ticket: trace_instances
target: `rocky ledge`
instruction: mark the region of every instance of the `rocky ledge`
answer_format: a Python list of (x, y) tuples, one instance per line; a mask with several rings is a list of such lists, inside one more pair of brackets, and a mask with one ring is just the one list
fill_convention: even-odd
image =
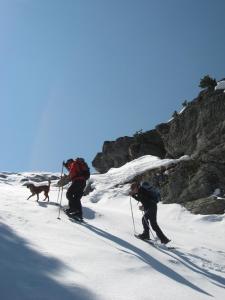
[(215, 197), (212, 196), (217, 189), (223, 198), (225, 189), (225, 94), (223, 90), (204, 90), (199, 94), (197, 98), (187, 104), (181, 113), (176, 113), (170, 122), (157, 125), (155, 129), (137, 135), (133, 137), (126, 137), (120, 138), (114, 141), (104, 143), (102, 152), (97, 154), (93, 162), (93, 166), (101, 173), (107, 172), (112, 167), (118, 167), (135, 158), (148, 154), (157, 156), (161, 158), (178, 158), (184, 155), (189, 155), (191, 159), (188, 161), (182, 161), (168, 170), (157, 170), (146, 172), (138, 179), (145, 179), (152, 180), (156, 173), (164, 173), (166, 179), (159, 183), (162, 196), (163, 203), (179, 203), (185, 207), (193, 213), (208, 214), (223, 214), (225, 208), (224, 201), (220, 201)]

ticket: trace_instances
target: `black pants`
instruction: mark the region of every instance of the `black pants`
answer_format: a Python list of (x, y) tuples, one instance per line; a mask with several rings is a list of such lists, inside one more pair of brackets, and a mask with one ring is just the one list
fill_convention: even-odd
[(82, 180), (76, 180), (78, 181), (74, 181), (68, 189), (66, 196), (69, 202), (69, 207), (71, 212), (75, 212), (78, 213), (79, 216), (82, 217), (82, 210), (81, 199), (83, 195), (84, 187), (85, 189), (86, 182)]
[(144, 214), (142, 218), (142, 222), (144, 230), (144, 233), (149, 233), (149, 221), (152, 228), (156, 233), (157, 237), (159, 238), (161, 242), (166, 242), (168, 239), (164, 234), (160, 228), (157, 222), (157, 204), (153, 204), (152, 206), (151, 204), (151, 208), (147, 209)]

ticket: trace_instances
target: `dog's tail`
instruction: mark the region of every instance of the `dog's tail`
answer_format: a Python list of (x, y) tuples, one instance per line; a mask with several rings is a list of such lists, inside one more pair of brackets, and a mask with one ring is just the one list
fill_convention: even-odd
[(49, 186), (49, 188), (51, 184), (51, 180), (49, 179), (48, 179)]

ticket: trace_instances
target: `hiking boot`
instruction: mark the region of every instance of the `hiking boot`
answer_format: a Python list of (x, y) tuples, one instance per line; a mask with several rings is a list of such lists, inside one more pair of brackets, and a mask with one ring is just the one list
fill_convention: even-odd
[(161, 244), (164, 244), (165, 245), (171, 241), (170, 239), (166, 238), (162, 240), (161, 239)]
[(64, 212), (67, 214), (70, 214), (71, 213), (71, 209), (69, 208), (65, 209), (64, 208)]
[(149, 233), (147, 233), (143, 232), (143, 233), (138, 235), (138, 238), (145, 240), (149, 240), (150, 238)]
[(83, 217), (81, 213), (76, 211), (74, 213), (74, 211), (70, 213), (69, 212), (69, 216), (73, 218), (78, 220), (83, 221)]

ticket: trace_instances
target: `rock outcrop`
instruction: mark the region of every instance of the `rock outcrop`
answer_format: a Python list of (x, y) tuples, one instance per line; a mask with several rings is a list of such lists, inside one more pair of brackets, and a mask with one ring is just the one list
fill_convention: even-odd
[(205, 215), (214, 214), (223, 214), (225, 209), (225, 199), (216, 198), (212, 196), (209, 197), (200, 199), (198, 199), (194, 201), (190, 201), (184, 204), (185, 207), (193, 213), (196, 214), (201, 214)]
[[(194, 213), (209, 214), (223, 214), (225, 207), (224, 201), (218, 201), (218, 199), (212, 196), (215, 190), (218, 189), (225, 192), (225, 94), (223, 90), (205, 90), (200, 93), (198, 97), (188, 104), (182, 112), (175, 115), (173, 119), (167, 123), (163, 123), (158, 125), (155, 130), (152, 130), (135, 137), (128, 137), (119, 139), (114, 142), (107, 142), (103, 147), (103, 151), (96, 156), (93, 165), (99, 172), (106, 172), (112, 167), (118, 167), (135, 158), (148, 154), (159, 156), (159, 157), (178, 158), (184, 155), (189, 155), (191, 159), (186, 161), (182, 161), (166, 171), (166, 180), (160, 183), (162, 198), (163, 203), (179, 203)], [(138, 179), (154, 180), (155, 173), (163, 170), (155, 170), (143, 173)]]
[[(134, 179), (138, 181), (146, 180), (152, 182), (159, 187), (161, 194), (161, 199), (163, 203), (177, 203), (184, 206), (193, 213), (204, 214), (223, 214), (225, 211), (225, 201), (218, 201), (218, 197), (213, 196), (216, 190), (220, 190), (221, 196), (225, 198), (224, 191), (225, 184), (224, 175), (225, 170), (223, 166), (202, 163), (195, 159), (191, 159), (189, 160), (183, 160), (166, 168), (151, 170), (147, 171), (142, 174), (137, 176), (138, 177)], [(206, 203), (211, 203), (204, 207), (203, 203), (205, 198), (211, 200)]]
[(220, 90), (212, 92), (204, 91), (200, 93), (199, 97), (189, 104), (181, 114), (179, 114), (169, 122), (158, 125), (156, 128), (162, 139), (168, 156), (176, 158), (186, 154), (203, 158), (203, 160), (212, 161), (215, 159), (218, 160), (218, 154), (224, 163), (225, 159), (224, 153), (225, 151), (225, 105), (225, 94)]
[(133, 141), (130, 146), (129, 149), (129, 156), (130, 160), (132, 160), (142, 156), (150, 154), (150, 155), (157, 156), (161, 158), (165, 157), (166, 153), (163, 142), (160, 136), (156, 130), (152, 130), (142, 133), (142, 132), (138, 134), (138, 133), (134, 135)]
[(146, 132), (137, 134), (133, 137), (127, 137), (127, 136), (119, 138), (115, 141), (104, 141), (102, 152), (98, 153), (94, 159), (92, 163), (93, 167), (100, 173), (105, 173), (111, 168), (119, 167), (132, 160), (141, 156), (149, 154), (163, 158), (165, 157), (166, 152), (164, 148), (163, 142), (160, 136), (156, 130), (151, 130)]
[(129, 147), (132, 143), (133, 138), (129, 137), (126, 136), (124, 137), (119, 138), (115, 141), (106, 141), (104, 142), (102, 152), (97, 154), (92, 163), (93, 166), (98, 172), (103, 173), (107, 172), (110, 168), (115, 167), (119, 167), (126, 163), (126, 162), (130, 161), (129, 152)]
[(59, 175), (55, 175), (51, 173), (43, 173), (45, 172), (35, 173), (27, 172), (21, 173), (5, 172), (1, 172), (0, 175), (0, 183), (4, 183), (11, 184), (19, 183), (21, 184), (31, 181), (29, 182), (37, 183), (46, 182), (49, 180), (53, 181), (52, 182), (56, 181), (60, 179), (60, 177)]

